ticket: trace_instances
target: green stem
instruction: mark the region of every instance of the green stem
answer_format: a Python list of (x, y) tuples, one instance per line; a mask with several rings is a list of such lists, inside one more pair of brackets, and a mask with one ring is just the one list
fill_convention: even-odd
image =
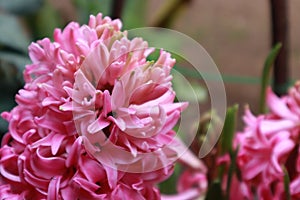
[(262, 77), (261, 82), (260, 101), (259, 109), (260, 113), (265, 113), (266, 111), (266, 91), (268, 86), (270, 82), (270, 72), (272, 68), (274, 62), (281, 48), (281, 43), (277, 43), (273, 49), (272, 49), (267, 58), (264, 65)]
[(126, 2), (125, 1), (127, 0), (112, 0), (111, 12), (111, 16), (109, 16), (113, 19), (121, 19), (123, 10)]
[(159, 19), (152, 24), (153, 27), (169, 27), (176, 17), (176, 16), (182, 7), (191, 2), (193, 0), (176, 0), (175, 2), (169, 1), (167, 1), (166, 5), (163, 9), (162, 13)]
[(287, 200), (291, 200), (290, 189), (289, 190), (290, 180), (288, 172), (285, 167), (283, 167), (284, 175), (284, 186), (286, 197)]
[(229, 153), (230, 154), (230, 158), (231, 162), (229, 167), (227, 181), (226, 194), (225, 199), (228, 200), (230, 199), (230, 191), (232, 179), (234, 175), (236, 172), (237, 167), (236, 164), (236, 160), (238, 152), (238, 149), (237, 149), (234, 151), (231, 150)]

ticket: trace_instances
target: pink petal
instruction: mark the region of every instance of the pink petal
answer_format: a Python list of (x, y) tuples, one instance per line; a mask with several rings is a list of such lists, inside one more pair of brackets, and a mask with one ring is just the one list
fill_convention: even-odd
[(48, 195), (47, 199), (50, 200), (59, 199), (59, 193), (60, 185), (61, 177), (53, 177), (50, 182), (48, 188)]
[(271, 111), (277, 115), (283, 118), (288, 119), (295, 121), (297, 121), (299, 118), (293, 113), (290, 110), (285, 103), (272, 92), (271, 88), (268, 88), (267, 93), (267, 103)]
[(278, 120), (274, 120), (268, 119), (269, 120), (264, 120), (260, 122), (260, 126), (259, 127), (260, 131), (264, 134), (268, 134), (278, 132), (284, 130), (289, 130), (296, 127), (298, 125), (295, 122), (287, 119)]
[(161, 196), (161, 200), (185, 200), (196, 199), (200, 197), (201, 191), (200, 193), (199, 189), (191, 189), (187, 190), (176, 195), (163, 195)]

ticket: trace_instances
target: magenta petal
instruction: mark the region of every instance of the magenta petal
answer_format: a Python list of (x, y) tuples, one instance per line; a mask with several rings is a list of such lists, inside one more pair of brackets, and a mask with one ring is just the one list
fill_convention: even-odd
[(291, 140), (290, 139), (281, 137), (278, 142), (276, 146), (274, 148), (272, 156), (272, 162), (274, 167), (277, 172), (278, 173), (282, 173), (282, 167), (279, 162), (282, 157), (289, 154), (293, 149), (295, 145), (295, 143)]
[(60, 185), (61, 177), (53, 177), (50, 182), (48, 188), (48, 195), (47, 199), (50, 200), (54, 200), (59, 199), (59, 193)]
[(92, 193), (98, 189), (100, 188), (100, 186), (90, 182), (87, 180), (83, 178), (76, 177), (72, 180), (77, 184), (78, 184), (79, 188), (83, 188), (85, 190), (90, 192), (91, 193)]
[(54, 136), (52, 141), (51, 150), (52, 154), (55, 155), (56, 155), (61, 145), (61, 144), (65, 138), (66, 137), (65, 135), (57, 134), (55, 135)]
[(272, 92), (271, 88), (268, 88), (267, 93), (267, 101), (268, 105), (273, 113), (274, 113), (283, 118), (288, 119), (295, 121), (299, 119), (295, 114), (291, 112), (285, 103)]
[(2, 175), (9, 180), (11, 180), (17, 182), (21, 182), (20, 177), (18, 174), (13, 174), (10, 170), (10, 166), (11, 168), (14, 164), (14, 162), (18, 162), (16, 160), (16, 158), (12, 159), (10, 159), (0, 164), (0, 171), (1, 175)]
[(48, 187), (48, 183), (50, 182), (46, 179), (44, 179), (37, 177), (31, 173), (27, 170), (25, 169), (23, 173), (24, 173), (24, 176), (25, 180), (33, 186), (39, 188), (41, 188), (46, 190)]
[(18, 200), (25, 199), (24, 193), (20, 194), (16, 194), (11, 191), (10, 185), (6, 184), (7, 185), (1, 184), (0, 187), (0, 199), (3, 200)]
[(283, 120), (272, 120), (268, 119), (270, 120), (264, 120), (260, 122), (260, 131), (264, 134), (268, 134), (278, 132), (284, 130), (288, 130), (293, 128), (297, 126), (297, 124), (293, 121), (286, 119), (288, 120), (281, 119)]
[(201, 192), (197, 189), (190, 189), (188, 190), (187, 190), (176, 195), (163, 195), (161, 196), (161, 200), (183, 200), (196, 199), (200, 196)]
[(296, 177), (298, 178), (294, 178), (296, 179), (292, 181), (290, 185), (290, 191), (292, 195), (298, 195), (299, 197), (300, 193), (300, 176)]
[[(80, 162), (80, 168), (82, 172), (87, 178), (90, 182), (94, 182), (94, 183), (98, 181), (100, 182), (106, 178), (105, 172), (103, 168), (100, 163), (95, 161), (96, 160), (84, 159), (83, 159), (81, 164)], [(98, 173), (95, 173), (96, 172)]]
[(263, 160), (254, 159), (254, 160), (249, 161), (245, 166), (245, 174), (244, 172), (243, 176), (245, 180), (249, 180), (255, 177), (256, 176), (263, 170), (267, 167), (267, 163), (263, 162)]
[(103, 166), (105, 170), (107, 175), (108, 181), (110, 188), (115, 188), (118, 180), (118, 171), (115, 169), (110, 167), (113, 167), (111, 166), (107, 166), (105, 163)]
[(35, 173), (40, 175), (42, 177), (48, 178), (48, 179), (58, 174), (64, 173), (66, 169), (65, 166), (65, 159), (60, 157), (47, 157), (44, 155), (42, 154), (48, 154), (48, 150), (44, 150), (40, 148), (39, 147), (36, 151), (36, 154), (34, 154), (32, 159), (30, 160), (32, 168)]
[(80, 153), (82, 149), (81, 146), (82, 148), (82, 142), (83, 142), (81, 137), (78, 137), (73, 144), (69, 152), (68, 151), (68, 156), (66, 160), (66, 165), (67, 167), (71, 167), (71, 165), (75, 165), (76, 162), (77, 164), (78, 158), (79, 160)]
[(58, 133), (62, 131), (63, 129), (64, 131), (64, 127), (63, 124), (59, 124), (53, 120), (49, 120), (48, 118), (52, 115), (49, 113), (49, 117), (46, 115), (41, 117), (37, 117), (35, 118), (35, 122), (40, 126), (44, 128), (45, 128), (58, 132)]

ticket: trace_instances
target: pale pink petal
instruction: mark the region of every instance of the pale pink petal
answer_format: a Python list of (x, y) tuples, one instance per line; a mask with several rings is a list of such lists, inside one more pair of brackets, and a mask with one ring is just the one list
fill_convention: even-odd
[(267, 93), (267, 103), (270, 108), (271, 111), (279, 116), (283, 118), (288, 119), (295, 121), (296, 121), (300, 118), (298, 117), (292, 113), (285, 103), (278, 97), (274, 94), (270, 88), (268, 88)]

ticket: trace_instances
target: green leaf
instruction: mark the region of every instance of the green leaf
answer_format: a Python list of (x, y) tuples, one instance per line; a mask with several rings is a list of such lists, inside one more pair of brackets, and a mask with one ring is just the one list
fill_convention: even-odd
[[(157, 46), (155, 47), (161, 47), (156, 50), (160, 50), (160, 48), (164, 48), (164, 50), (169, 52), (172, 54), (172, 58), (176, 59), (176, 63), (177, 62), (185, 60), (182, 56), (169, 51), (175, 49), (181, 49), (184, 42), (180, 40), (180, 36), (170, 37), (168, 32), (157, 30), (159, 34), (153, 34), (153, 32), (142, 28), (143, 29), (136, 29), (128, 30), (128, 38), (131, 39), (135, 37), (141, 37), (146, 41), (148, 42), (149, 46), (150, 47)], [(157, 51), (155, 51), (155, 56), (157, 55)], [(154, 30), (151, 27), (150, 30)], [(150, 57), (152, 57), (151, 54)]]
[(0, 10), (4, 10), (11, 13), (19, 15), (31, 14), (37, 11), (42, 5), (44, 1), (45, 0), (0, 0)]
[(0, 51), (0, 60), (2, 63), (0, 67), (0, 72), (1, 70), (0, 76), (3, 81), (4, 78), (7, 82), (11, 82), (13, 84), (17, 83), (16, 82), (16, 81), (21, 84), (23, 84), (23, 70), (25, 69), (25, 65), (30, 63), (31, 62), (29, 58), (23, 55), (15, 53), (10, 52)]
[(283, 167), (284, 175), (284, 187), (286, 196), (286, 200), (291, 200), (291, 196), (289, 187), (290, 183), (290, 180), (288, 172), (285, 167)]
[(216, 180), (209, 186), (208, 191), (206, 195), (205, 200), (222, 200), (223, 198), (222, 190), (220, 181)]
[(103, 15), (104, 16), (108, 16), (110, 13), (110, 9), (111, 1), (109, 0), (73, 0), (74, 4), (77, 9), (77, 12), (79, 16), (79, 22), (82, 23), (87, 23), (91, 14), (95, 15), (99, 13), (100, 11)]
[(232, 144), (235, 132), (236, 124), (236, 120), (238, 108), (238, 105), (235, 105), (227, 109), (225, 121), (220, 140), (221, 144), (221, 150), (222, 154), (230, 152), (232, 152)]
[(266, 112), (266, 91), (268, 86), (270, 82), (270, 73), (274, 62), (282, 46), (282, 44), (281, 43), (277, 43), (274, 48), (270, 51), (269, 55), (268, 55), (264, 65), (262, 77), (261, 82), (260, 102), (259, 110), (261, 114)]
[(22, 52), (27, 53), (27, 46), (29, 45), (30, 41), (20, 23), (16, 17), (15, 16), (3, 13), (0, 12), (0, 49), (7, 48)]
[(55, 9), (53, 5), (50, 2), (46, 1), (38, 12), (34, 15), (27, 18), (27, 23), (31, 26), (32, 32), (34, 35), (34, 39), (37, 40), (45, 37), (49, 37), (52, 40), (54, 28), (58, 28), (63, 26), (63, 19), (57, 9)]
[(147, 1), (146, 1), (127, 0), (123, 11), (122, 20), (124, 25), (124, 29), (126, 29), (126, 30), (135, 28), (142, 27), (146, 26), (146, 17)]
[(160, 9), (154, 21), (151, 26), (156, 27), (170, 27), (181, 13), (184, 8), (187, 7), (187, 4), (192, 1), (188, 0), (168, 0), (170, 1), (165, 1), (165, 2), (161, 7), (160, 5)]
[(228, 154), (230, 154), (230, 160), (231, 160), (228, 172), (227, 181), (226, 195), (226, 199), (229, 200), (230, 196), (230, 189), (232, 180), (232, 176), (233, 177), (235, 173), (237, 168), (236, 164), (236, 160), (238, 152), (238, 149), (236, 149), (233, 153), (232, 151)]
[(161, 193), (166, 194), (175, 194), (176, 192), (176, 183), (181, 173), (182, 169), (181, 169), (182, 167), (178, 164), (176, 164), (174, 169), (174, 173), (171, 176), (171, 177), (159, 184), (159, 189)]
[[(12, 109), (15, 105), (14, 98), (14, 91), (9, 92), (11, 93), (4, 92), (4, 94), (2, 90), (0, 101), (0, 113), (2, 113), (4, 111), (8, 111)], [(5, 121), (0, 115), (0, 135), (4, 134), (7, 130), (8, 125), (7, 121)], [(1, 142), (1, 138), (0, 136), (0, 140)]]
[(190, 79), (189, 80), (180, 73), (174, 70), (172, 70), (172, 72), (173, 80), (172, 80), (174, 91), (175, 89), (177, 99), (179, 99), (181, 101), (185, 101), (197, 103), (195, 102), (204, 102), (207, 98), (207, 92), (205, 88), (201, 86), (201, 84), (197, 81)]
[[(227, 179), (227, 186), (226, 195), (229, 195), (229, 191), (232, 177), (235, 170), (235, 163), (237, 151), (233, 151), (233, 144), (232, 144), (235, 132), (236, 126), (236, 120), (238, 109), (238, 105), (234, 105), (234, 106), (228, 108), (226, 114), (226, 116), (221, 136), (220, 140), (221, 152), (222, 155), (229, 153), (231, 160), (231, 162), (229, 168)], [(224, 175), (225, 170), (225, 166), (223, 165), (222, 164), (219, 168), (218, 175), (219, 179), (222, 180)]]
[[(23, 55), (16, 53), (10, 52), (0, 51), (0, 89), (1, 93), (0, 104), (0, 113), (11, 110), (16, 104), (14, 100), (15, 95), (20, 87), (24, 84), (23, 79), (23, 71), (26, 64), (30, 63), (30, 62), (29, 58)], [(7, 131), (7, 127), (8, 123), (5, 120), (0, 117), (0, 135), (1, 135)]]

